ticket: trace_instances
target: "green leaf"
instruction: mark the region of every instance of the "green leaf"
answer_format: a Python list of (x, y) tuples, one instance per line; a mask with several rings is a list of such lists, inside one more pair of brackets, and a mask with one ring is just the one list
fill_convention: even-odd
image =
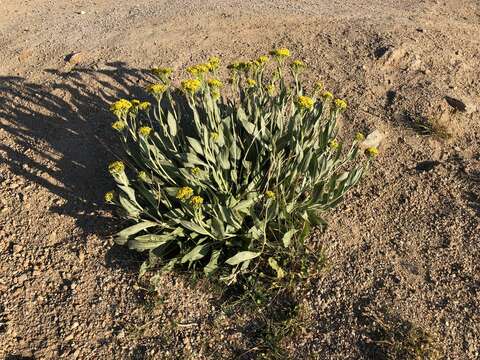
[(225, 261), (227, 264), (232, 265), (232, 266), (237, 265), (245, 261), (250, 260), (257, 257), (261, 255), (261, 252), (243, 251), (237, 253), (237, 254), (230, 258)]
[(155, 222), (149, 221), (143, 221), (139, 223), (128, 227), (117, 233), (114, 240), (117, 244), (121, 245), (125, 244), (130, 236), (134, 235), (143, 230), (154, 226), (158, 226), (159, 224)]
[(170, 135), (174, 137), (177, 133), (177, 124), (176, 120), (171, 112), (168, 112), (167, 117), (167, 122), (169, 129)]
[(119, 195), (119, 201), (121, 205), (125, 210), (131, 217), (136, 219), (140, 215), (141, 209), (140, 209), (133, 203), (127, 198), (125, 196), (122, 192)]
[(243, 212), (247, 214), (249, 213), (250, 209), (255, 203), (257, 200), (257, 198), (253, 198), (245, 200), (239, 202), (233, 209), (235, 211)]
[(217, 218), (213, 218), (211, 219), (212, 225), (212, 233), (217, 240), (223, 240), (225, 237), (225, 230), (223, 222), (222, 222)]
[(213, 250), (212, 253), (209, 263), (204, 267), (204, 272), (206, 275), (210, 275), (214, 273), (217, 270), (218, 266), (218, 260), (221, 254), (221, 250), (217, 249), (218, 250)]
[(184, 236), (183, 228), (178, 228), (173, 231), (169, 233), (159, 234), (149, 234), (138, 236), (128, 241), (128, 245), (130, 249), (134, 249), (140, 251), (157, 248), (159, 246), (165, 243), (178, 237)]
[(182, 257), (181, 262), (182, 263), (189, 262), (191, 263), (201, 259), (207, 254), (209, 245), (211, 244), (201, 244), (192, 249), (191, 251)]
[(282, 238), (282, 242), (285, 248), (288, 248), (290, 245), (293, 235), (299, 231), (295, 229), (291, 229), (284, 234)]
[(205, 229), (199, 225), (190, 221), (182, 220), (181, 219), (180, 224), (187, 229), (200, 234), (210, 236), (212, 235)]
[(204, 155), (203, 147), (202, 145), (197, 139), (190, 137), (186, 136), (188, 143), (189, 141), (190, 146), (196, 153), (200, 155)]

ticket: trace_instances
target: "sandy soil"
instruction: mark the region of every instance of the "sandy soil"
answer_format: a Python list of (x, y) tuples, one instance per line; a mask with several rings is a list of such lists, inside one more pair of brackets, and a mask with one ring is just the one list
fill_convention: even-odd
[[(336, 94), (349, 100), (350, 106), (343, 120), (343, 132), (346, 137), (359, 130), (369, 132), (377, 128), (387, 135), (375, 168), (339, 208), (327, 216), (331, 227), (314, 240), (328, 254), (328, 266), (308, 282), (309, 289), (301, 303), (305, 310), (304, 330), (289, 335), (282, 341), (288, 357), (300, 359), (383, 359), (389, 355), (371, 335), (376, 323), (366, 313), (393, 314), (397, 322), (417, 325), (434, 338), (442, 359), (478, 359), (480, 355), (480, 55), (480, 6), (477, 0), (332, 0), (328, 1), (296, 0), (191, 1), (181, 0), (0, 0), (0, 285), (0, 359), (216, 359), (260, 357), (259, 337), (249, 316), (231, 315), (204, 283), (193, 285), (176, 275), (160, 278), (160, 295), (153, 297), (136, 280), (140, 257), (112, 245), (108, 237), (114, 226), (110, 212), (98, 201), (111, 186), (104, 167), (114, 156), (107, 150), (113, 136), (106, 105), (117, 97), (138, 94), (145, 83), (144, 69), (161, 64), (181, 68), (215, 54), (227, 60), (257, 56), (277, 46), (285, 46), (312, 68), (312, 81), (320, 79)], [(434, 135), (421, 134), (417, 121), (434, 121)]]

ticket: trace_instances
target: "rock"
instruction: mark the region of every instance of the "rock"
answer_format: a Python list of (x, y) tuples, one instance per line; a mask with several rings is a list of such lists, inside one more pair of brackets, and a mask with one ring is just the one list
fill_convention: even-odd
[(387, 48), (383, 53), (379, 52), (379, 56), (380, 54), (382, 55), (376, 58), (379, 59), (383, 62), (383, 66), (387, 67), (395, 65), (401, 59), (406, 55), (406, 50), (401, 47), (399, 48), (395, 48), (391, 47), (393, 48)]
[(12, 247), (12, 251), (14, 255), (18, 255), (18, 253), (19, 253), (23, 250), (23, 246), (18, 244), (14, 244)]
[(58, 242), (57, 235), (56, 231), (54, 231), (48, 235), (48, 245), (54, 245)]
[(359, 145), (361, 149), (366, 149), (370, 147), (378, 147), (384, 139), (385, 135), (381, 132), (379, 130), (375, 130), (367, 136), (365, 140)]
[(69, 65), (73, 65), (72, 66), (82, 62), (85, 58), (85, 55), (87, 55), (83, 52), (73, 52), (65, 57), (64, 59)]
[(28, 278), (27, 274), (24, 274), (20, 275), (17, 279), (17, 283), (21, 285), (25, 282)]

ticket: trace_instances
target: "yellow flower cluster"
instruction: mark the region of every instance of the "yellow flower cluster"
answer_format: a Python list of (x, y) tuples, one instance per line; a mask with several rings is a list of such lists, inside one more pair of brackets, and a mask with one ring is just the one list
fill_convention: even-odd
[(115, 195), (114, 191), (109, 191), (104, 194), (104, 198), (105, 202), (110, 203), (112, 202), (115, 196)]
[(138, 180), (142, 181), (143, 182), (148, 182), (150, 181), (150, 177), (148, 175), (145, 171), (141, 171), (139, 172), (138, 172), (137, 176)]
[(260, 56), (257, 60), (257, 62), (261, 65), (265, 64), (266, 63), (270, 60), (268, 56), (264, 55), (262, 56)]
[(347, 102), (345, 100), (339, 99), (335, 99), (334, 103), (335, 107), (338, 111), (344, 111), (347, 107)]
[(275, 192), (274, 192), (270, 190), (269, 190), (265, 192), (265, 196), (269, 199), (274, 199), (276, 196)]
[(299, 96), (297, 99), (297, 106), (302, 109), (311, 110), (312, 110), (315, 103), (315, 100), (307, 96)]
[(276, 89), (274, 84), (269, 84), (267, 87), (267, 91), (270, 96), (274, 96), (275, 92)]
[(213, 88), (214, 87), (218, 88), (223, 87), (223, 83), (220, 80), (212, 78), (207, 81), (208, 85)]
[(212, 140), (216, 142), (216, 140), (217, 142), (219, 138), (219, 134), (216, 132), (212, 132), (211, 135), (210, 134)]
[(201, 85), (201, 82), (197, 79), (189, 79), (181, 82), (181, 85), (184, 90), (184, 91), (188, 92), (192, 94), (198, 91)]
[(190, 200), (191, 206), (192, 204), (194, 208), (198, 208), (203, 204), (204, 200), (201, 196), (192, 196)]
[(305, 64), (300, 60), (295, 60), (291, 63), (291, 67), (295, 70), (298, 70), (305, 67)]
[(253, 79), (248, 78), (247, 80), (246, 78), (246, 82), (248, 86), (249, 87), (253, 87), (258, 83)]
[(129, 101), (125, 99), (121, 99), (111, 104), (110, 108), (111, 109), (109, 110), (117, 116), (119, 116), (127, 112), (133, 106), (132, 102)]
[(279, 48), (281, 49), (277, 49), (270, 52), (271, 55), (277, 58), (283, 58), (290, 57), (291, 55), (289, 49), (285, 48)]
[(366, 154), (371, 157), (374, 157), (378, 155), (379, 151), (377, 147), (368, 147), (365, 151)]
[(208, 59), (208, 64), (210, 68), (210, 70), (215, 70), (219, 68), (220, 64), (220, 59), (218, 57), (214, 56), (213, 56)]
[(145, 101), (138, 104), (138, 109), (142, 110), (143, 111), (148, 111), (151, 106), (151, 104), (147, 101)]
[(317, 93), (323, 90), (324, 85), (323, 84), (321, 81), (317, 81), (314, 86), (314, 91)]
[(358, 141), (363, 141), (365, 138), (364, 134), (360, 132), (358, 132), (355, 136), (355, 140)]
[(333, 149), (333, 150), (338, 148), (339, 146), (339, 144), (337, 140), (335, 139), (331, 139), (328, 143), (329, 148)]
[(152, 128), (147, 126), (144, 126), (140, 127), (138, 131), (140, 135), (141, 135), (145, 137), (149, 136), (152, 131)]
[(163, 76), (169, 76), (173, 71), (173, 69), (172, 68), (164, 67), (156, 67), (151, 70), (153, 74), (154, 74), (160, 77)]
[(167, 86), (163, 84), (155, 83), (157, 84), (151, 84), (146, 87), (147, 92), (148, 92), (153, 95), (159, 95), (165, 92), (167, 88)]
[(190, 198), (193, 194), (193, 189), (189, 187), (180, 187), (176, 195), (176, 198), (180, 200), (185, 200)]
[(207, 73), (210, 71), (211, 67), (212, 66), (208, 63), (204, 64), (199, 64), (192, 66), (189, 67), (185, 70), (193, 76), (197, 76), (201, 74)]
[(202, 170), (198, 167), (195, 167), (190, 170), (190, 171), (192, 175), (196, 176), (200, 175), (201, 171)]
[(126, 127), (126, 123), (124, 121), (120, 120), (119, 120), (112, 123), (112, 127), (114, 130), (121, 131)]
[(323, 91), (322, 97), (324, 101), (332, 100), (334, 96), (333, 95), (331, 92), (327, 91), (325, 91), (324, 93)]
[(121, 161), (115, 161), (110, 164), (109, 165), (108, 169), (111, 174), (119, 174), (123, 172), (125, 168), (125, 167), (124, 163)]

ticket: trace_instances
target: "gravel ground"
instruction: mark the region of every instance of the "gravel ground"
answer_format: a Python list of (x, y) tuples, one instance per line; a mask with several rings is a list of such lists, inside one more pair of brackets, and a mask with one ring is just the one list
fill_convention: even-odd
[[(362, 183), (328, 218), (329, 228), (311, 241), (329, 257), (324, 268), (305, 281), (297, 329), (280, 340), (284, 358), (311, 359), (360, 359), (407, 358), (394, 346), (409, 342), (409, 335), (390, 338), (401, 332), (396, 326), (431, 339), (437, 357), (448, 359), (480, 359), (480, 100), (480, 6), (477, 0), (424, 1), (356, 0), (201, 1), (117, 0), (0, 0), (0, 271), (0, 359), (249, 359), (274, 357), (274, 351), (265, 346), (264, 326), (246, 310), (230, 311), (216, 287), (202, 280), (193, 283), (183, 274), (160, 276), (153, 291), (136, 279), (141, 257), (111, 244), (109, 236), (117, 225), (110, 212), (99, 200), (111, 184), (104, 168), (113, 157), (108, 103), (118, 97), (139, 94), (146, 81), (145, 70), (154, 65), (169, 65), (179, 69), (215, 54), (226, 61), (261, 55), (274, 47), (285, 46), (310, 66), (312, 82), (320, 78), (335, 94), (348, 100), (350, 105), (342, 120), (342, 134), (346, 139), (357, 131), (370, 132), (377, 129), (387, 134), (377, 163)], [(433, 135), (422, 134), (417, 124), (425, 118), (433, 122)]]

